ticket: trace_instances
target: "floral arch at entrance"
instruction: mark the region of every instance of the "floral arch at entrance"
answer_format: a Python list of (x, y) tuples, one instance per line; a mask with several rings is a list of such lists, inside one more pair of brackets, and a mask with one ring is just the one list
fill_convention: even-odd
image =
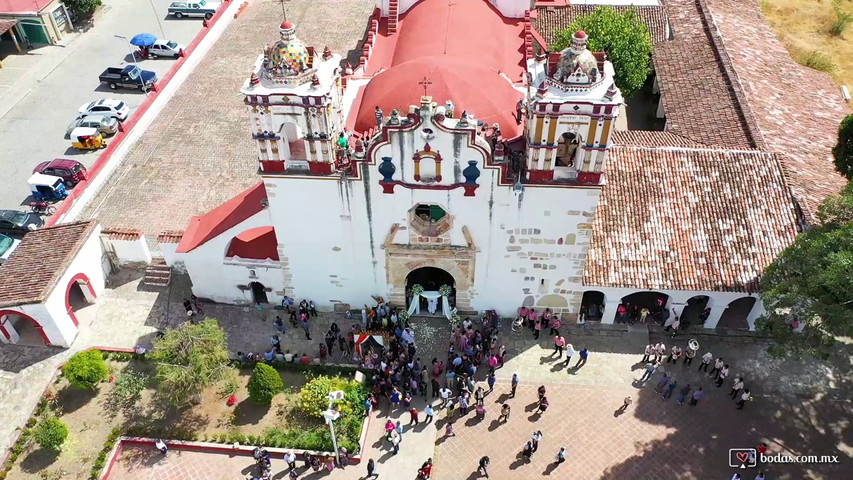
[(406, 277), (406, 295), (409, 302), (407, 314), (419, 314), (424, 302), (430, 314), (436, 314), (440, 305), (441, 313), (450, 320), (454, 311), (452, 306), (455, 302), (455, 287), (456, 283), (454, 278), (448, 271), (435, 267), (422, 267), (411, 271)]

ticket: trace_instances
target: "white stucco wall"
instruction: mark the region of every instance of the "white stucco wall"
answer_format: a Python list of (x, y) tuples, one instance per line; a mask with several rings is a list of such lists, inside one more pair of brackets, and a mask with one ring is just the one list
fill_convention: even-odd
[(144, 237), (140, 236), (138, 239), (129, 241), (123, 240), (113, 240), (105, 237), (103, 241), (112, 247), (120, 265), (135, 263), (151, 263), (152, 257)]
[[(284, 288), (284, 272), (279, 263), (271, 261), (262, 262), (258, 261), (226, 262), (225, 255), (229, 245), (234, 236), (248, 229), (270, 225), (270, 216), (266, 208), (243, 222), (187, 253), (162, 252), (167, 262), (171, 265), (177, 262), (183, 263), (192, 280), (192, 291), (196, 296), (224, 303), (249, 304), (252, 300), (251, 291), (241, 291), (237, 285), (248, 285), (251, 281), (259, 282), (268, 287), (273, 288), (273, 292), (267, 292), (268, 300), (272, 303), (280, 302), (282, 298), (281, 293)], [(175, 244), (161, 244), (161, 249), (166, 246)], [(250, 276), (253, 269), (256, 277)], [(279, 245), (283, 241), (279, 238)]]
[[(47, 334), (52, 344), (68, 348), (76, 337), (79, 330), (72, 321), (66, 309), (66, 300), (68, 286), (74, 276), (81, 273), (87, 276), (97, 298), (103, 293), (105, 286), (105, 280), (101, 264), (103, 252), (99, 236), (102, 227), (98, 226), (86, 241), (78, 254), (68, 267), (50, 294), (42, 307), (50, 317), (50, 331), (48, 324), (42, 323)], [(89, 294), (86, 287), (81, 285), (85, 294)], [(42, 320), (34, 316), (38, 321)]]
[[(474, 287), (469, 291), (472, 309), (482, 310), (495, 308), (507, 314), (515, 311), (529, 294), (537, 300), (546, 295), (560, 295), (564, 300), (556, 303), (577, 308), (571, 294), (579, 295), (584, 258), (600, 190), (595, 187), (526, 186), (521, 196), (516, 194), (511, 186), (498, 186), (498, 169), (483, 167), (484, 151), (469, 145), (465, 136), (438, 131), (429, 141), (431, 150), (442, 154), (442, 184), (464, 183), (461, 171), (474, 159), (481, 171), (475, 197), (465, 197), (463, 188), (448, 190), (410, 189), (398, 184), (392, 194), (383, 194), (377, 162), (360, 166), (361, 179), (342, 182), (338, 179), (299, 177), (267, 177), (266, 181), (270, 207), (279, 242), (283, 246), (292, 277), (293, 295), (298, 298), (309, 297), (326, 309), (338, 301), (358, 305), (370, 302), (370, 295), (389, 296), (392, 285), (388, 285), (384, 244), (393, 224), (408, 226), (409, 210), (418, 203), (438, 204), (453, 217), (451, 245), (466, 246), (462, 228), (466, 226), (477, 249), (474, 273)], [(414, 184), (412, 155), (424, 149), (425, 140), (418, 131), (391, 134), (391, 143), (376, 148), (372, 158), (391, 157), (396, 169), (393, 179)], [(421, 174), (432, 173), (433, 161), (422, 161)], [(409, 234), (397, 234), (394, 243), (408, 243)], [(312, 226), (302, 230), (297, 225)]]

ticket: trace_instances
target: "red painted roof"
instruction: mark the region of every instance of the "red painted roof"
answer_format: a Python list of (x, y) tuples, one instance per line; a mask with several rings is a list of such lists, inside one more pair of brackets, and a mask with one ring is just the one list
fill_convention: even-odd
[(191, 218), (188, 228), (186, 229), (176, 250), (177, 253), (186, 253), (214, 238), (249, 218), (263, 209), (262, 201), (268, 198), (262, 181), (229, 200), (218, 207), (203, 215)]
[(41, 11), (42, 9), (50, 4), (52, 0), (0, 0), (0, 13), (12, 13), (35, 12)]
[(423, 88), (419, 83), (426, 76), (430, 84), (426, 93), (440, 104), (452, 99), (458, 113), (466, 109), (479, 120), (489, 123), (499, 122), (505, 137), (519, 129), (513, 117), (517, 100), (523, 95), (512, 88), (511, 82), (521, 83), (524, 73), (523, 20), (505, 18), (486, 0), (470, 0), (451, 2), (444, 0), (421, 0), (401, 17), (398, 33), (388, 35), (384, 18), (368, 63), (367, 75), (376, 75), (365, 88), (356, 115), (355, 127), (357, 131), (364, 131), (375, 126), (374, 108), (378, 104), (387, 116), (393, 108), (405, 109), (412, 104), (419, 104)]
[(293, 29), (294, 27), (292, 23), (288, 20), (286, 21), (284, 21), (280, 26), (281, 29)]
[(269, 259), (278, 261), (277, 240), (273, 226), (265, 226), (247, 230), (235, 236), (229, 245), (226, 255), (226, 257), (239, 257), (245, 259), (253, 259), (264, 260)]

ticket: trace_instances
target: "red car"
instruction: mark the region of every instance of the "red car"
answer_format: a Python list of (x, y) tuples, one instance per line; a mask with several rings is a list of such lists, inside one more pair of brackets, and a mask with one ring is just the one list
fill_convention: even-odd
[(81, 181), (87, 179), (87, 171), (84, 165), (77, 161), (68, 159), (55, 159), (49, 162), (43, 162), (37, 165), (32, 173), (39, 173), (59, 177), (63, 179), (67, 187), (72, 187)]

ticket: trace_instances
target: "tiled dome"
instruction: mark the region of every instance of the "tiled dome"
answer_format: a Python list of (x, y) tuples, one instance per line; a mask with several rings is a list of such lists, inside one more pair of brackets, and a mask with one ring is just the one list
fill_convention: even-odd
[(286, 21), (280, 25), (281, 40), (274, 45), (270, 53), (270, 60), (276, 66), (283, 66), (290, 63), (300, 71), (307, 69), (309, 58), (309, 54), (306, 46), (295, 35), (295, 27), (290, 21)]

